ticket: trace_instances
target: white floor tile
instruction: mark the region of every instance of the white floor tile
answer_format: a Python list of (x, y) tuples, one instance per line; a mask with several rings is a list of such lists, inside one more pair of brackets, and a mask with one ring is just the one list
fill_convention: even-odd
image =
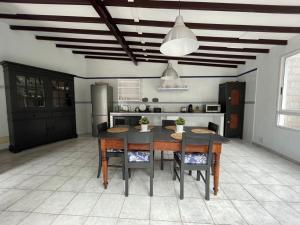
[(0, 215), (0, 224), (3, 225), (16, 225), (20, 223), (28, 214), (29, 213), (21, 212), (2, 212)]
[(35, 212), (53, 214), (60, 214), (61, 212), (68, 204), (76, 194), (73, 192), (56, 192), (53, 194), (40, 205), (39, 207), (34, 210)]
[(248, 224), (245, 221), (238, 212), (230, 201), (226, 200), (214, 200), (210, 201), (207, 201), (206, 203), (215, 224), (225, 224), (240, 225), (244, 225)]
[(76, 195), (63, 211), (62, 214), (75, 215), (77, 215), (88, 216), (90, 212), (93, 208), (99, 197), (99, 194), (95, 193), (80, 193)]
[(262, 204), (265, 209), (276, 219), (282, 224), (287, 225), (299, 225), (300, 221), (300, 215), (297, 211), (290, 207), (285, 203), (281, 202), (263, 202)]
[(4, 210), (6, 209), (20, 199), (30, 192), (26, 190), (11, 189), (9, 189), (7, 190), (1, 194), (0, 195), (0, 210)]
[(234, 200), (233, 202), (238, 211), (240, 212), (243, 217), (246, 221), (247, 222), (252, 225), (279, 225), (281, 224), (265, 210), (258, 202), (254, 201), (240, 201)]
[(125, 198), (124, 195), (114, 194), (102, 194), (95, 206), (90, 215), (92, 216), (111, 217), (118, 217), (122, 208), (123, 204)]
[(47, 199), (52, 193), (53, 192), (47, 191), (33, 191), (15, 203), (15, 204), (8, 208), (9, 211), (17, 211), (30, 212), (32, 211)]
[(144, 219), (148, 220), (150, 215), (150, 197), (136, 196), (128, 196), (130, 197), (126, 197), (124, 203), (119, 217), (121, 218), (136, 219)]
[(36, 188), (39, 190), (45, 190), (54, 191), (61, 187), (68, 179), (71, 179), (68, 177), (54, 176), (52, 177), (48, 180), (42, 184), (38, 187)]
[(185, 200), (179, 200), (179, 205), (181, 216), (183, 222), (205, 223), (212, 223), (212, 220), (208, 210), (204, 202), (205, 201), (201, 199), (187, 198), (183, 199)]
[(56, 217), (56, 215), (44, 214), (34, 213), (32, 213), (22, 221), (19, 225), (49, 225), (53, 222)]
[(178, 204), (178, 201), (176, 197), (152, 197), (151, 200), (151, 204), (150, 219), (153, 220), (157, 220), (176, 221), (181, 221)]
[(117, 224), (117, 220), (119, 219), (115, 218), (93, 217), (89, 217), (86, 222), (85, 225), (115, 225)]
[(84, 224), (87, 219), (87, 217), (79, 216), (62, 215), (59, 215), (54, 221), (51, 225), (84, 225)]

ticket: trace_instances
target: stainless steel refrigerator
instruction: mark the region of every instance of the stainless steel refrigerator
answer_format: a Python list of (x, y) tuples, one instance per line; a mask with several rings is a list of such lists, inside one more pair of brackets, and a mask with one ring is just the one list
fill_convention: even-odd
[(113, 109), (113, 91), (112, 87), (107, 84), (103, 83), (99, 84), (95, 84), (91, 85), (91, 92), (92, 112), (92, 134), (95, 138), (98, 134), (97, 129), (97, 124), (104, 122), (107, 122), (109, 127), (109, 114)]

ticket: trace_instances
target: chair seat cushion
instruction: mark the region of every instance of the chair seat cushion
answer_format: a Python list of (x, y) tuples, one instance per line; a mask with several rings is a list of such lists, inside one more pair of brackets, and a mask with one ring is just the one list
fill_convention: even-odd
[(132, 151), (128, 152), (128, 154), (129, 162), (146, 162), (150, 161), (150, 152), (138, 151)]
[(113, 152), (111, 153), (116, 152), (123, 152), (123, 150), (121, 149), (107, 149), (107, 152)]
[[(207, 164), (207, 154), (205, 153), (185, 153), (185, 156), (184, 163), (189, 164)], [(175, 153), (178, 157), (181, 161), (182, 160), (181, 153)]]

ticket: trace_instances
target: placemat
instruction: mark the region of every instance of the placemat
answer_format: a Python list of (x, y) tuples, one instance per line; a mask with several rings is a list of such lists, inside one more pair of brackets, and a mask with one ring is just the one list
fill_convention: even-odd
[(209, 134), (215, 134), (215, 132), (207, 129), (199, 128), (194, 128), (196, 129), (192, 129), (191, 132), (198, 134), (206, 134), (204, 133)]
[(110, 128), (106, 131), (108, 132), (113, 133), (118, 133), (127, 132), (129, 129), (126, 127), (112, 127), (114, 128)]
[(175, 139), (178, 140), (182, 140), (182, 133), (172, 133), (170, 136)]
[(168, 130), (176, 131), (176, 126), (165, 126), (164, 128)]
[[(148, 129), (150, 129), (150, 130), (154, 128), (154, 126), (152, 125), (148, 125)], [(141, 127), (140, 125), (136, 126), (135, 125), (135, 129), (139, 129), (140, 131)]]

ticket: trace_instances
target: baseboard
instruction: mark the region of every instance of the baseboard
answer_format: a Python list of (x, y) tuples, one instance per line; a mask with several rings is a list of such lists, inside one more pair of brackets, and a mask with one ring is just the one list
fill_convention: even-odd
[(256, 142), (252, 142), (252, 144), (262, 148), (269, 152), (273, 153), (278, 156), (285, 159), (298, 165), (300, 165), (300, 162), (287, 156), (276, 151), (275, 150), (265, 146)]

